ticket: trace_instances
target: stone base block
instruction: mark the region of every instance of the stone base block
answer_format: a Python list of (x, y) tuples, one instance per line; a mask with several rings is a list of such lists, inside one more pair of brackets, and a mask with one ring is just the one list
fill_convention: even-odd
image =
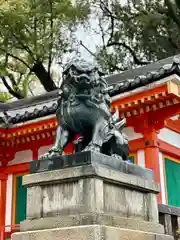
[(76, 215), (62, 216), (43, 218), (31, 220), (26, 220), (20, 223), (20, 228), (21, 232), (47, 229), (60, 228), (68, 227), (86, 225), (103, 225), (123, 228), (148, 232), (159, 233), (157, 234), (162, 234), (164, 233), (164, 229), (163, 225), (135, 218), (123, 217), (111, 215), (101, 214), (94, 214), (91, 213), (87, 214), (82, 214)]
[(171, 236), (161, 234), (157, 234), (139, 231), (120, 228), (112, 227), (101, 225), (86, 225), (88, 226), (84, 226), (65, 228), (60, 228), (43, 230), (24, 232), (16, 233), (12, 235), (12, 240), (47, 240), (45, 239), (52, 240), (113, 240), (148, 240), (173, 240), (173, 237)]
[(134, 164), (131, 164), (121, 160), (96, 152), (86, 151), (88, 152), (82, 152), (71, 155), (66, 155), (55, 157), (51, 159), (42, 160), (38, 161), (34, 161), (30, 162), (30, 173), (38, 173), (46, 171), (51, 171), (61, 169), (65, 169), (71, 167), (84, 166), (98, 164), (105, 166), (118, 171), (121, 172), (128, 174), (132, 174), (143, 178), (147, 180), (153, 181), (154, 179), (154, 174), (152, 170), (143, 168)]
[(96, 214), (117, 215), (123, 217), (127, 217), (149, 222), (158, 223), (158, 215), (157, 194), (159, 191), (159, 185), (157, 185), (152, 181), (141, 178), (130, 174), (126, 174), (106, 167), (101, 165), (96, 164), (92, 165), (82, 166), (51, 171), (27, 175), (23, 178), (24, 185), (28, 187), (27, 192), (27, 220), (31, 220), (51, 217), (75, 215), (86, 214), (91, 213)]

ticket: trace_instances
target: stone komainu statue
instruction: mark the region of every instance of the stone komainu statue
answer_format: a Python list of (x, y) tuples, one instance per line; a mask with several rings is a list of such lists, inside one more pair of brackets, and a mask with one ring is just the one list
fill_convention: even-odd
[(108, 93), (108, 87), (106, 82), (103, 78), (103, 73), (96, 67), (82, 60), (77, 60), (70, 63), (64, 71), (63, 74), (63, 84), (62, 82), (60, 97), (58, 101), (58, 108), (56, 113), (58, 122), (58, 126), (55, 143), (49, 152), (42, 156), (41, 159), (48, 158), (63, 154), (63, 151), (66, 145), (73, 140), (75, 135), (78, 133), (82, 136), (81, 151), (96, 151), (111, 156), (117, 157), (123, 160), (127, 160), (129, 153), (127, 137), (121, 131), (125, 123), (125, 120), (120, 121), (117, 111), (112, 117), (110, 110), (111, 99)]

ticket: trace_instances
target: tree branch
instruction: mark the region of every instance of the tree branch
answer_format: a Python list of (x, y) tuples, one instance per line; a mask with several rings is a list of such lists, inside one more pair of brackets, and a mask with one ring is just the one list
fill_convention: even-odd
[(142, 61), (137, 57), (135, 52), (131, 47), (124, 43), (121, 43), (113, 41), (113, 42), (107, 44), (107, 47), (113, 46), (117, 46), (121, 47), (121, 46), (128, 50), (132, 56), (135, 64), (140, 65), (146, 65), (152, 62), (146, 61)]
[(177, 50), (179, 49), (178, 44), (177, 46), (176, 42), (173, 41), (172, 36), (170, 29), (167, 29), (168, 36), (168, 40), (172, 47), (173, 48)]
[(13, 86), (17, 87), (17, 84), (15, 80), (13, 75), (9, 73), (7, 73), (7, 75), (9, 78), (11, 82), (13, 87), (15, 87)]
[(101, 20), (99, 17), (98, 21), (99, 19), (99, 26), (101, 33), (102, 41), (103, 45), (103, 49), (107, 48), (106, 47), (105, 40), (105, 34), (103, 30), (102, 23), (101, 25)]
[(34, 34), (34, 49), (37, 54), (37, 18), (35, 15), (34, 20), (33, 28)]
[(50, 10), (50, 43), (49, 52), (48, 67), (48, 73), (50, 76), (50, 70), (52, 62), (52, 56), (53, 40), (53, 24), (54, 26), (53, 17), (53, 11), (52, 0), (47, 1), (49, 2)]
[(113, 40), (114, 34), (114, 24), (115, 16), (113, 14), (105, 4), (104, 2), (100, 1), (100, 7), (103, 13), (105, 8), (106, 13), (109, 13), (105, 15), (110, 18), (111, 26), (111, 31), (110, 36), (108, 40), (108, 44), (109, 43)]
[(170, 0), (164, 0), (165, 3), (168, 9), (169, 14), (172, 18), (176, 24), (180, 31), (180, 20), (176, 13), (173, 5)]
[(165, 14), (164, 15), (168, 16), (168, 9), (160, 4), (157, 4), (157, 12), (161, 14)]
[(33, 67), (32, 70), (38, 78), (46, 91), (52, 91), (56, 89), (57, 89), (57, 88), (54, 82), (51, 77), (51, 75), (50, 77), (42, 62), (35, 62)]
[(180, 11), (180, 1), (179, 0), (175, 0), (176, 4)]
[(20, 94), (14, 91), (10, 86), (7, 81), (5, 76), (1, 76), (0, 78), (1, 78), (4, 85), (7, 89), (9, 93), (18, 99), (23, 99), (24, 97)]
[(24, 25), (25, 30), (26, 30), (30, 37), (32, 35), (31, 30), (30, 31), (26, 25)]
[(17, 85), (20, 84), (20, 83), (22, 79), (23, 74), (21, 72), (20, 75), (17, 81)]
[(9, 25), (8, 25), (12, 34), (12, 35), (19, 43), (22, 47), (22, 49), (26, 50), (33, 59), (34, 60), (35, 60), (34, 55), (30, 48), (28, 46), (24, 45), (22, 41), (19, 39), (21, 38), (19, 38), (15, 35), (13, 30), (11, 26)]
[(34, 95), (34, 94), (32, 90), (30, 85), (32, 81), (33, 83), (33, 80), (32, 80), (28, 82), (28, 87), (30, 92), (33, 97)]
[[(108, 60), (108, 56), (106, 59), (106, 60), (109, 66), (110, 72), (118, 71), (121, 72), (119, 71), (124, 71), (128, 69), (126, 68), (121, 68), (116, 65), (114, 65), (113, 66), (112, 61)], [(82, 42), (83, 41), (80, 41), (80, 45), (88, 52), (94, 57), (97, 59), (98, 59), (95, 53), (94, 53), (85, 46)], [(104, 61), (105, 63), (105, 60)]]
[(110, 36), (108, 40), (108, 44), (109, 43), (113, 40), (114, 36), (114, 19), (111, 14), (110, 18), (111, 24), (111, 31)]
[(13, 33), (12, 34), (16, 40), (17, 40), (24, 50), (26, 50), (33, 59), (35, 60), (33, 54), (33, 53), (28, 46), (24, 45), (20, 39)]
[(9, 56), (19, 61), (24, 64), (27, 68), (31, 70), (31, 67), (23, 60), (18, 57), (13, 55), (13, 54), (7, 52), (5, 49), (1, 48), (0, 47), (0, 51), (2, 51), (6, 54), (8, 55), (6, 56)]
[(147, 11), (141, 7), (144, 5), (140, 4), (139, 3), (138, 5), (136, 0), (132, 0), (133, 6), (136, 11), (139, 12), (143, 13), (144, 15), (148, 15), (148, 11)]
[(110, 17), (111, 16), (115, 19), (120, 20), (114, 15), (113, 14), (105, 4), (104, 1), (102, 1), (100, 0), (100, 7), (104, 14), (104, 12), (106, 12), (106, 16)]
[(81, 40), (80, 42), (80, 45), (89, 53), (91, 53), (89, 54), (93, 56), (96, 57), (96, 54), (94, 53), (83, 44)]

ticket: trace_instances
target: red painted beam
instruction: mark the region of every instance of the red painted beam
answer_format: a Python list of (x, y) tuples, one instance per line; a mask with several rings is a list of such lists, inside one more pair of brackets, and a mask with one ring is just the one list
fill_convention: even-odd
[(144, 138), (138, 138), (140, 139), (130, 140), (129, 143), (129, 149), (131, 153), (132, 151), (132, 153), (137, 151), (141, 149), (144, 149), (145, 147), (145, 142)]
[(167, 143), (159, 139), (158, 138), (159, 147), (160, 151), (168, 155), (180, 160), (180, 148), (178, 148)]
[(10, 174), (14, 173), (12, 174), (21, 173), (28, 172), (29, 170), (29, 163), (24, 163), (22, 164), (18, 164), (10, 166), (8, 166), (4, 168), (5, 167), (0, 167), (0, 172), (4, 172), (6, 174)]

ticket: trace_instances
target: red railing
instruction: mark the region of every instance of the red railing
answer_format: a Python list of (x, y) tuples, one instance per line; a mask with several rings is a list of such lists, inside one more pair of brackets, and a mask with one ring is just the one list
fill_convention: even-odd
[[(1, 226), (0, 229), (0, 240), (3, 240), (7, 237), (11, 237), (11, 234), (15, 232), (18, 232), (20, 230), (19, 225), (20, 224), (15, 224), (17, 225), (11, 225)], [(9, 230), (11, 231), (8, 231)]]
[(4, 240), (5, 234), (5, 227), (0, 227), (0, 240)]

